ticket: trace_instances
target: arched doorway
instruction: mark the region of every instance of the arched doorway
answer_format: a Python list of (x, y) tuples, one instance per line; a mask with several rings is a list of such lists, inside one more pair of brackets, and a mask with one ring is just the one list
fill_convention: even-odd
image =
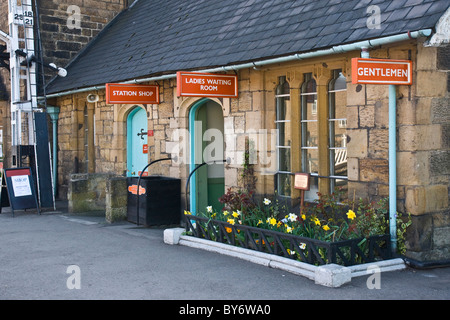
[(148, 123), (146, 110), (138, 106), (136, 106), (129, 114), (127, 118), (127, 176), (138, 176), (140, 172), (148, 163), (148, 143), (147, 134), (148, 132), (147, 127)]
[(222, 161), (224, 158), (224, 121), (222, 108), (218, 103), (208, 99), (202, 99), (191, 107), (189, 114), (190, 150), (190, 171), (194, 170), (198, 165), (204, 162), (208, 162), (218, 161), (218, 163), (204, 166), (197, 170), (191, 179), (190, 190), (190, 207), (192, 212), (204, 212), (207, 206), (211, 206), (216, 210), (220, 210), (222, 207), (218, 199), (225, 193), (224, 168), (224, 164)]

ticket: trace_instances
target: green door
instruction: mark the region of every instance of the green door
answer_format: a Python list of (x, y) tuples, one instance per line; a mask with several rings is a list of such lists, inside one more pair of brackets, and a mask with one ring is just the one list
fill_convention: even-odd
[(218, 199), (225, 193), (224, 168), (224, 164), (222, 161), (224, 158), (224, 148), (223, 137), (224, 125), (222, 109), (220, 105), (210, 100), (207, 100), (192, 112), (195, 112), (194, 134), (193, 145), (191, 145), (192, 151), (194, 155), (194, 160), (196, 165), (206, 162), (221, 161), (217, 163), (204, 166), (197, 170), (196, 175), (194, 192), (195, 198), (191, 203), (195, 204), (196, 211), (204, 212), (207, 206), (211, 206), (217, 211), (221, 210), (222, 206)]

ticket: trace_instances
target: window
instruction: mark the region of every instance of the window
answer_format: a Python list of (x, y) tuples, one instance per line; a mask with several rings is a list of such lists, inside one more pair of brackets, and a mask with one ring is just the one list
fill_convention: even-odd
[(290, 164), (291, 156), (291, 140), (290, 115), (291, 111), (290, 104), (290, 89), (289, 84), (286, 80), (285, 76), (279, 78), (279, 84), (276, 90), (276, 127), (278, 132), (276, 149), (277, 153), (277, 165), (278, 165), (276, 177), (276, 188), (278, 195), (289, 197), (291, 194), (291, 162)]
[(329, 106), (328, 110), (329, 138), (329, 146), (328, 150), (330, 170), (330, 192), (334, 191), (336, 187), (342, 187), (347, 190), (347, 135), (346, 128), (347, 124), (346, 113), (346, 89), (347, 91), (346, 79), (342, 73), (341, 69), (333, 71), (333, 78), (330, 82), (328, 88)]
[(318, 186), (319, 158), (318, 141), (318, 128), (317, 105), (317, 89), (316, 82), (310, 73), (304, 75), (304, 82), (301, 89), (301, 150), (302, 172), (309, 173), (311, 174), (310, 185), (310, 190), (305, 193), (305, 199), (313, 199), (317, 198)]

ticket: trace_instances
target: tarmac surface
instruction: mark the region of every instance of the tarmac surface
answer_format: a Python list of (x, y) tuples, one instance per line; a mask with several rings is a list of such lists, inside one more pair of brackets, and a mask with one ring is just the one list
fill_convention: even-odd
[(111, 224), (106, 222), (104, 217), (68, 214), (65, 205), (60, 203), (56, 211), (43, 211), (40, 216), (35, 212), (15, 211), (14, 218), (9, 208), (3, 208), (0, 219), (0, 300), (177, 300), (181, 301), (230, 300), (274, 301), (299, 300), (450, 300), (450, 268), (440, 268), (421, 270), (409, 268), (401, 271), (385, 272), (380, 275), (380, 288), (368, 289), (369, 275), (358, 277), (340, 288), (329, 288), (317, 285), (309, 279), (283, 271), (253, 264), (236, 258), (178, 245), (168, 245), (163, 242), (163, 227), (147, 228), (124, 221)]

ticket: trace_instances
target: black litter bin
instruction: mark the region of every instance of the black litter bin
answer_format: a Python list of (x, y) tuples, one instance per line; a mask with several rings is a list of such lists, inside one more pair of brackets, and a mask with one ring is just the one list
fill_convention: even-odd
[(127, 216), (127, 220), (133, 223), (141, 224), (145, 226), (176, 225), (180, 224), (181, 216), (181, 180), (179, 179), (161, 176), (149, 176), (140, 178), (139, 193), (139, 221), (137, 221), (137, 191), (138, 177), (131, 177), (127, 178), (128, 193)]

